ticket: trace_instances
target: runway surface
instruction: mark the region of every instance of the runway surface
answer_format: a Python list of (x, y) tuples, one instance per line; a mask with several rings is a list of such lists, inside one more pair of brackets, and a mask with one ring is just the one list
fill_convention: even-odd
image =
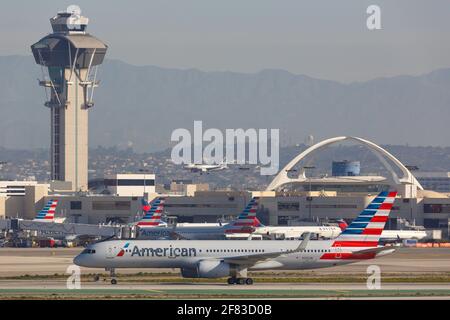
[(0, 284), (0, 298), (11, 298), (18, 297), (32, 298), (46, 296), (50, 299), (57, 298), (137, 298), (150, 299), (179, 298), (219, 298), (223, 299), (240, 298), (341, 298), (383, 297), (392, 298), (436, 297), (450, 299), (450, 284), (432, 284), (428, 283), (414, 284), (407, 283), (383, 284), (379, 290), (369, 290), (365, 284), (337, 283), (318, 284), (314, 283), (299, 284), (287, 283), (263, 283), (247, 286), (228, 285), (219, 283), (197, 283), (131, 284), (127, 283), (114, 285), (101, 282), (88, 284), (82, 283), (80, 289), (67, 289), (66, 281), (44, 281), (22, 280), (9, 281), (2, 280)]
[[(382, 272), (408, 274), (450, 272), (450, 248), (399, 248), (392, 254), (375, 259), (359, 262), (354, 264), (330, 268), (322, 269), (299, 271), (293, 271), (294, 274), (315, 274), (320, 275), (331, 274), (344, 274), (365, 273), (368, 265), (376, 264), (380, 267)], [(64, 274), (68, 266), (73, 264), (73, 258), (84, 248), (0, 248), (0, 278), (5, 276), (36, 275), (43, 275)], [(168, 269), (124, 269), (117, 272), (122, 273), (151, 272), (161, 273), (165, 273), (169, 272), (178, 273), (178, 270)], [(92, 269), (82, 268), (82, 273), (93, 273), (104, 272), (104, 269)]]

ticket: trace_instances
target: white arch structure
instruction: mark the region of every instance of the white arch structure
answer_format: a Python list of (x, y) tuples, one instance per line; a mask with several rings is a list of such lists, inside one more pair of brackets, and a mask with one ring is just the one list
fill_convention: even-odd
[[(424, 189), (407, 168), (396, 158), (386, 150), (374, 143), (358, 137), (346, 136), (339, 136), (322, 141), (310, 147), (298, 155), (287, 164), (278, 174), (268, 186), (265, 190), (272, 191), (277, 189), (284, 185), (292, 183), (305, 182), (307, 179), (305, 173), (305, 168), (302, 167), (297, 178), (290, 178), (287, 173), (292, 170), (296, 164), (312, 153), (336, 143), (349, 140), (354, 141), (366, 147), (375, 154), (390, 174), (390, 177), (387, 177), (388, 181), (396, 185), (411, 185), (420, 190)], [(402, 172), (403, 176), (400, 178), (386, 159), (386, 158), (392, 161)]]

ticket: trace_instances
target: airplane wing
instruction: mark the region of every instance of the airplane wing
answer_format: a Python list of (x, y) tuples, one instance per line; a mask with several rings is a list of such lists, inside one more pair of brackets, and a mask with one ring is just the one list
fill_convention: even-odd
[(312, 234), (308, 232), (304, 234), (304, 238), (297, 248), (293, 250), (288, 250), (279, 252), (261, 253), (243, 256), (229, 257), (223, 259), (223, 261), (232, 264), (244, 266), (251, 266), (257, 263), (272, 259), (280, 256), (305, 250)]
[(372, 253), (375, 254), (379, 253), (383, 251), (390, 250), (394, 249), (395, 248), (385, 246), (381, 246), (379, 247), (373, 248), (356, 251), (353, 251), (352, 254), (368, 254)]

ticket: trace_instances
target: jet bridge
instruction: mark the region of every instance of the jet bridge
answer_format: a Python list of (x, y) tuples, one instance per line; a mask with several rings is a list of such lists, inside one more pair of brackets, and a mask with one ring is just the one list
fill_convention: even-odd
[(44, 222), (31, 220), (9, 219), (0, 219), (0, 230), (7, 230), (22, 231), (27, 230), (45, 233), (63, 235), (77, 235), (92, 236), (105, 237), (128, 238), (132, 238), (135, 233), (134, 227), (119, 225), (103, 225), (71, 223), (66, 223)]

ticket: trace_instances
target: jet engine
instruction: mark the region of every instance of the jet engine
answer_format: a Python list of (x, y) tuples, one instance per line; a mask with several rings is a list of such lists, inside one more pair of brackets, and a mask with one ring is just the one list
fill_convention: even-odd
[(198, 263), (196, 268), (182, 268), (181, 273), (184, 278), (217, 278), (226, 277), (231, 275), (232, 269), (229, 264), (219, 260), (203, 260)]

